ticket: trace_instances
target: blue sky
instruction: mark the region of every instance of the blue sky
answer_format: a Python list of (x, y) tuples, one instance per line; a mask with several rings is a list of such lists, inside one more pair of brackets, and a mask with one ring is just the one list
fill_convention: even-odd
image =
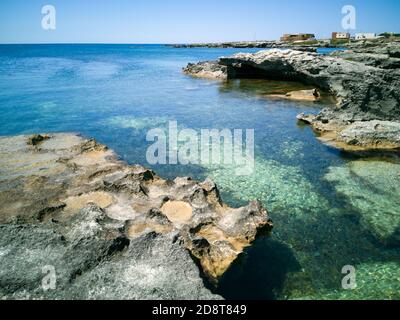
[[(174, 43), (277, 39), (284, 33), (314, 33), (319, 37), (329, 37), (332, 31), (341, 31), (342, 9), (343, 5), (353, 5), (357, 11), (357, 28), (353, 32), (378, 32), (391, 31), (400, 32), (400, 0), (241, 0), (205, 0), (199, 1), (185, 0), (43, 0), (0, 0), (0, 43)], [(54, 5), (57, 11), (57, 28), (53, 31), (43, 30), (41, 26), (41, 7), (48, 4)]]

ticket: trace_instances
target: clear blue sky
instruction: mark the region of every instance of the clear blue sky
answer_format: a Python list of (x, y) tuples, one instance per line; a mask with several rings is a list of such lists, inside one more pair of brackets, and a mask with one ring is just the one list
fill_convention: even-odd
[[(376, 32), (391, 31), (400, 32), (400, 0), (236, 0), (203, 0), (199, 1), (189, 0), (0, 0), (0, 43), (138, 43), (175, 43), (270, 39), (277, 39), (284, 33), (314, 33), (319, 37), (329, 37), (332, 31), (341, 31), (341, 8), (345, 5), (353, 5), (357, 10), (357, 29), (353, 32)], [(57, 12), (57, 29), (53, 31), (46, 31), (41, 28), (41, 7), (48, 4), (55, 5)]]

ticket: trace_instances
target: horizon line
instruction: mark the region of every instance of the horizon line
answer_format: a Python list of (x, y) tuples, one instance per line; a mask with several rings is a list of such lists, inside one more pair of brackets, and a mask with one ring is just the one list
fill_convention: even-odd
[[(233, 40), (219, 41), (191, 42), (157, 42), (153, 43), (147, 42), (131, 42), (133, 43), (127, 42), (3, 42), (5, 43), (0, 42), (0, 45), (50, 45), (79, 44), (86, 44), (115, 45), (168, 45), (191, 44), (203, 44), (234, 43), (247, 42), (251, 43), (256, 42), (261, 42), (266, 41), (264, 42), (275, 41), (280, 41), (280, 39), (261, 39), (259, 40)], [(316, 38), (316, 40), (329, 40), (332, 38)], [(388, 33), (392, 33), (396, 34), (398, 32), (386, 32)], [(383, 33), (375, 33), (378, 35)], [(365, 33), (363, 32), (357, 32), (360, 33)]]

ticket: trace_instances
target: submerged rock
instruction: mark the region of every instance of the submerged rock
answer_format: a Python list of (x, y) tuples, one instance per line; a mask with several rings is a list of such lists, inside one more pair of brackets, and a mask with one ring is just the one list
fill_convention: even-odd
[(315, 89), (312, 89), (308, 90), (303, 90), (293, 91), (289, 92), (284, 95), (274, 94), (268, 95), (268, 97), (273, 98), (286, 99), (298, 101), (312, 101), (310, 102), (317, 101), (320, 97), (320, 96), (319, 92)]
[[(216, 185), (209, 180), (199, 183), (188, 178), (178, 178), (173, 181), (164, 180), (151, 171), (140, 166), (130, 166), (118, 160), (114, 152), (92, 140), (88, 140), (73, 134), (54, 134), (41, 141), (37, 148), (31, 148), (29, 144), (33, 137), (21, 136), (0, 138), (0, 261), (4, 267), (0, 273), (0, 296), (7, 298), (74, 298), (85, 299), (100, 298), (123, 299), (203, 299), (220, 298), (213, 295), (205, 288), (200, 273), (204, 274), (215, 283), (242, 251), (254, 241), (260, 230), (271, 230), (272, 224), (265, 209), (257, 202), (252, 202), (247, 206), (235, 209), (223, 204)], [(55, 290), (42, 291), (42, 267), (53, 266), (57, 275), (57, 286)], [(196, 266), (193, 257), (200, 262), (201, 270)]]
[(335, 290), (321, 288), (312, 295), (305, 296), (300, 293), (291, 297), (294, 300), (368, 300), (374, 297), (384, 300), (400, 300), (400, 263), (388, 260), (390, 261), (369, 262), (353, 264), (356, 270), (356, 288), (349, 290), (343, 290), (343, 288), (339, 288)]
[(183, 70), (184, 73), (189, 74), (195, 77), (214, 79), (225, 80), (227, 79), (227, 69), (226, 67), (219, 64), (215, 61), (205, 61), (207, 62), (202, 62), (195, 64), (189, 63)]
[(394, 245), (396, 246), (400, 244), (400, 201), (399, 197), (400, 193), (400, 164), (382, 161), (367, 160), (351, 161), (347, 166), (341, 167), (331, 167), (325, 179), (334, 183), (335, 187), (337, 193), (345, 198), (351, 208), (356, 210), (360, 215), (360, 221), (376, 238), (386, 245)]

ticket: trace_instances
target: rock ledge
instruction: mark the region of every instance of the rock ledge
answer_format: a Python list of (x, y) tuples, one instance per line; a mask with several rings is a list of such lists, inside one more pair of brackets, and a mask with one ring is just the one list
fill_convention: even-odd
[[(216, 186), (210, 179), (200, 183), (187, 178), (177, 178), (173, 181), (164, 180), (151, 171), (138, 165), (130, 166), (118, 160), (114, 152), (92, 140), (85, 139), (75, 134), (54, 134), (47, 135), (0, 137), (0, 260), (3, 267), (0, 273), (0, 298), (80, 298), (85, 299), (100, 298), (123, 299), (208, 299), (217, 298), (206, 289), (193, 258), (198, 260), (201, 270), (212, 282), (216, 282), (243, 250), (253, 242), (262, 230), (271, 230), (272, 224), (266, 210), (256, 201), (242, 208), (231, 208), (223, 204)], [(57, 290), (44, 292), (41, 287), (42, 266), (55, 266), (58, 277)]]

